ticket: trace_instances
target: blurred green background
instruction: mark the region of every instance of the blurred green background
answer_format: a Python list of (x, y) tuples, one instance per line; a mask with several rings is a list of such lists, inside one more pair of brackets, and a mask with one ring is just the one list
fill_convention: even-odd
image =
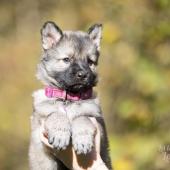
[(100, 97), (109, 135), (111, 154), (113, 164), (116, 170), (168, 170), (170, 166), (170, 69), (170, 0), (85, 0), (47, 0), (0, 0), (0, 134), (0, 170), (28, 170), (28, 150), (30, 130), (30, 123), (29, 119), (32, 112), (32, 100), (31, 93), (36, 89), (43, 86), (36, 79), (34, 75), (41, 51), (40, 35), (39, 31), (44, 22), (48, 20), (53, 20), (63, 29), (80, 30), (86, 30), (91, 24), (100, 22), (104, 24), (103, 36), (99, 66), (100, 80), (97, 90)]

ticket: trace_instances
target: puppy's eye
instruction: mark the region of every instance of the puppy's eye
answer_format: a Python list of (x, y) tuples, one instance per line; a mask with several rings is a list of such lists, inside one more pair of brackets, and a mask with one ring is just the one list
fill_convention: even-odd
[(61, 59), (66, 63), (70, 63), (70, 58), (66, 57), (66, 58)]
[(89, 66), (92, 66), (94, 63), (95, 62), (90, 59), (88, 59), (88, 62)]

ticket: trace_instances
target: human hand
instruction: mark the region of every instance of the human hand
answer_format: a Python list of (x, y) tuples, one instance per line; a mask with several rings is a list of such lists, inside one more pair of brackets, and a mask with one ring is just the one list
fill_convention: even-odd
[[(59, 151), (55, 151), (56, 157), (64, 163), (64, 165), (70, 169), (77, 170), (108, 170), (108, 169), (105, 164), (101, 158), (100, 153), (100, 130), (97, 122), (95, 118), (90, 118), (90, 119), (96, 128), (95, 142), (95, 146), (90, 153), (89, 153), (85, 155), (83, 154), (77, 155), (74, 149), (71, 144), (64, 150)], [(40, 136), (41, 140), (48, 148), (52, 150), (54, 149), (53, 145), (50, 145), (48, 142), (48, 135), (45, 131), (44, 133), (43, 128), (41, 132), (40, 130)]]

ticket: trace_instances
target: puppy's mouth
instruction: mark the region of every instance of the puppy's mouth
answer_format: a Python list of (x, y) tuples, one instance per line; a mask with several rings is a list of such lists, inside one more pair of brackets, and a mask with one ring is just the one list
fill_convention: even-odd
[(90, 88), (92, 87), (88, 84), (78, 83), (77, 83), (75, 84), (74, 84), (67, 86), (66, 90), (73, 93), (83, 92), (89, 89)]
[(78, 84), (70, 85), (70, 88), (76, 88), (77, 86), (77, 88), (85, 86), (84, 84), (76, 83)]
[(74, 93), (84, 92), (96, 85), (97, 82), (95, 81), (97, 80), (95, 76), (90, 76), (84, 79), (80, 80), (81, 79), (76, 79), (74, 75), (73, 77), (72, 74), (68, 74), (68, 72), (60, 72), (62, 73), (58, 73), (53, 76), (53, 77), (56, 81), (58, 86), (63, 89), (69, 92)]

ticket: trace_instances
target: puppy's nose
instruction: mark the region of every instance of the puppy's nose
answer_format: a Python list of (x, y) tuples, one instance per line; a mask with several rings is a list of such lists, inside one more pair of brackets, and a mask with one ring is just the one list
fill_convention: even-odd
[(76, 75), (78, 77), (76, 78), (83, 79), (87, 77), (87, 73), (83, 71), (78, 71)]

